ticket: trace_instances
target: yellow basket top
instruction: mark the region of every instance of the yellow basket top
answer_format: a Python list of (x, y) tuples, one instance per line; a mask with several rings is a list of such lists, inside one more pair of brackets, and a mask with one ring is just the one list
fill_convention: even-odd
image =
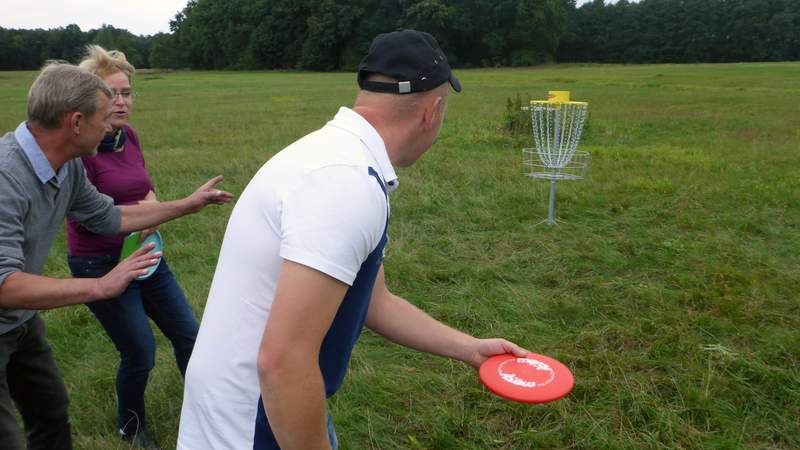
[(570, 100), (570, 91), (548, 91), (548, 100), (531, 100), (530, 103), (533, 104), (560, 104), (583, 105), (589, 105), (585, 102), (575, 102)]
[(543, 105), (541, 104), (554, 105), (558, 105), (562, 104), (569, 105), (588, 106), (588, 102), (581, 102), (571, 101), (565, 102), (545, 100), (531, 100), (529, 104), (536, 104)]

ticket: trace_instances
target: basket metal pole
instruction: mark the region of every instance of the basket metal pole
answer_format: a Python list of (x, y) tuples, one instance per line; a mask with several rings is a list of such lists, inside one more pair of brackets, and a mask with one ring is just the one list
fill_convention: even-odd
[(549, 202), (548, 217), (546, 221), (547, 225), (551, 225), (555, 224), (554, 215), (554, 206), (556, 186), (556, 179), (550, 179), (550, 191)]

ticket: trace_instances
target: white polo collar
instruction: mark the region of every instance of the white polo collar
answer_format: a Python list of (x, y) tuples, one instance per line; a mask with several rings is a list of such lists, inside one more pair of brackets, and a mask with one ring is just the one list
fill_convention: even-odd
[(394, 192), (399, 186), (399, 180), (389, 159), (383, 139), (369, 122), (356, 112), (349, 108), (345, 107), (341, 107), (335, 116), (328, 124), (353, 134), (359, 138), (367, 149), (384, 181), (388, 192)]

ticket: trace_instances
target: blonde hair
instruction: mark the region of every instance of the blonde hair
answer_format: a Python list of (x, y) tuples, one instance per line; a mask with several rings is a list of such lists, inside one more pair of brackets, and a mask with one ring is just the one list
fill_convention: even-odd
[(98, 92), (110, 99), (112, 94), (110, 88), (97, 76), (70, 64), (57, 61), (48, 61), (30, 88), (28, 96), (27, 114), (28, 120), (49, 129), (54, 129), (58, 128), (64, 115), (73, 111), (78, 111), (88, 117), (94, 114), (98, 107)]
[(106, 51), (103, 47), (96, 45), (89, 45), (86, 47), (87, 53), (86, 57), (79, 63), (79, 67), (102, 78), (105, 78), (118, 72), (123, 72), (127, 77), (129, 82), (132, 82), (135, 71), (134, 66), (128, 62), (124, 53), (117, 50)]

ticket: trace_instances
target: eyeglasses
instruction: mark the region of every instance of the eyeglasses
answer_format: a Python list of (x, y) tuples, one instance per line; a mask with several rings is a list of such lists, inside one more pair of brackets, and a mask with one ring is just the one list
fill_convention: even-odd
[(112, 89), (111, 91), (112, 95), (112, 99), (114, 99), (118, 96), (120, 96), (124, 99), (129, 99), (135, 96), (134, 92), (128, 89), (119, 91)]

